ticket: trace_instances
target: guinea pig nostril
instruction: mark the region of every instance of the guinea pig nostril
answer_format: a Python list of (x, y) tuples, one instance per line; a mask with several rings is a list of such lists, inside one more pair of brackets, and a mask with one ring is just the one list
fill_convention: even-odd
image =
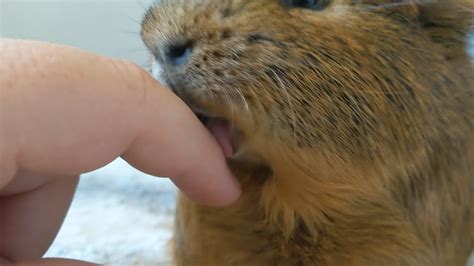
[(170, 45), (167, 51), (166, 52), (166, 58), (168, 63), (176, 65), (181, 65), (187, 62), (193, 51), (193, 44), (190, 42), (186, 42), (182, 44), (178, 44)]

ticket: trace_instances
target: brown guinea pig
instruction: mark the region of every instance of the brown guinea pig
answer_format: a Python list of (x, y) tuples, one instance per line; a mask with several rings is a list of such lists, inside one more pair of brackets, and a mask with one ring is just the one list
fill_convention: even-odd
[(285, 265), (464, 265), (474, 246), (474, 110), (473, 65), (466, 51), (466, 40), (473, 21), (474, 0), (415, 1), (409, 0), (161, 0), (148, 10), (142, 24), (142, 38), (154, 57), (155, 75), (161, 77), (201, 118), (221, 144), (232, 170), (241, 182), (243, 193), (239, 201), (231, 206), (219, 209), (200, 206), (181, 196), (178, 204), (173, 249), (176, 265)]

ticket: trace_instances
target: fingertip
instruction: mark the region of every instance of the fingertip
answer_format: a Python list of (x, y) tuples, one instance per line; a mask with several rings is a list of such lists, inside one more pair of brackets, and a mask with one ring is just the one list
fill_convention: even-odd
[(144, 89), (146, 96), (140, 107), (145, 111), (140, 116), (142, 127), (139, 134), (122, 156), (127, 161), (134, 167), (154, 176), (170, 176), (172, 181), (183, 193), (189, 199), (199, 204), (215, 207), (222, 207), (230, 205), (238, 200), (241, 194), (240, 185), (227, 166), (223, 152), (215, 139), (196, 117), (189, 107), (169, 89), (152, 78), (147, 74), (142, 77), (143, 71), (137, 71), (136, 66), (120, 62), (116, 62), (114, 67), (120, 72), (133, 72), (138, 75), (127, 76), (131, 80), (139, 80), (139, 83), (128, 82), (128, 84)]
[(225, 207), (233, 204), (241, 197), (241, 188), (237, 178), (233, 176), (229, 170), (226, 168), (221, 171), (217, 171), (209, 176), (205, 177), (192, 175), (185, 175), (178, 177), (171, 177), (172, 181), (188, 199), (199, 204), (211, 207)]

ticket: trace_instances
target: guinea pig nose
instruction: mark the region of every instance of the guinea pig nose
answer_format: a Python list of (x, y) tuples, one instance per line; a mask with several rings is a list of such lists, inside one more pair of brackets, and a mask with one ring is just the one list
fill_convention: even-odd
[(165, 59), (167, 63), (175, 65), (181, 65), (186, 63), (189, 59), (193, 51), (193, 46), (192, 42), (187, 41), (189, 42), (186, 42), (176, 43), (168, 46), (165, 51)]

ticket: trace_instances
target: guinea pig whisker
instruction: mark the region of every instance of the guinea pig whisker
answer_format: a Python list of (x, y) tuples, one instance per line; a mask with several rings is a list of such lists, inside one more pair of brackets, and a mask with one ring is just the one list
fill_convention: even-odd
[(351, 92), (347, 92), (345, 93), (358, 94), (365, 94), (382, 95), (400, 95), (409, 94), (409, 92), (405, 91), (385, 91), (367, 90), (361, 90), (359, 91)]
[[(257, 91), (252, 88), (250, 88), (246, 90), (246, 92), (252, 94), (248, 97), (253, 97), (251, 98), (253, 101), (254, 105), (254, 109), (257, 109), (258, 113), (263, 113), (265, 112), (265, 108), (264, 108), (262, 103), (260, 100), (260, 98), (256, 92)], [(254, 81), (254, 86), (258, 87), (261, 86), (258, 81)]]
[(277, 85), (281, 88), (285, 95), (286, 99), (288, 103), (288, 107), (289, 107), (291, 112), (291, 116), (293, 127), (293, 137), (295, 141), (297, 140), (296, 135), (296, 116), (295, 109), (291, 100), (291, 98), (285, 85), (281, 79), (276, 72), (272, 69), (270, 69), (273, 75), (273, 79), (278, 80)]
[(122, 30), (121, 33), (129, 35), (138, 36), (140, 36), (140, 33), (135, 31), (126, 30)]
[(140, 26), (141, 26), (142, 22), (138, 19), (132, 17), (128, 15), (123, 14), (125, 18), (131, 22), (132, 22)]
[(245, 110), (248, 112), (250, 112), (250, 108), (248, 103), (244, 96), (243, 95), (240, 89), (237, 88), (236, 90), (240, 97), (241, 97), (242, 101), (245, 106)]
[(224, 99), (227, 103), (230, 108), (231, 113), (231, 117), (230, 117), (229, 121), (232, 127), (233, 125), (234, 127), (233, 120), (234, 122), (235, 113), (234, 106), (231, 95), (229, 93), (226, 89), (222, 89), (218, 91), (216, 91), (216, 93), (220, 92), (218, 93), (222, 92), (221, 96), (222, 95)]
[(471, 9), (463, 5), (457, 5), (458, 7), (462, 9), (471, 13), (474, 13), (474, 9)]
[(401, 6), (410, 5), (416, 3), (421, 4), (425, 1), (421, 0), (417, 0), (419, 1), (405, 1), (394, 3), (385, 4), (379, 5), (369, 5), (356, 8), (362, 11), (370, 11), (382, 9), (396, 8)]
[(215, 102), (216, 98), (216, 97), (213, 92), (212, 90), (204, 90), (205, 93), (208, 99), (209, 97), (210, 101)]

